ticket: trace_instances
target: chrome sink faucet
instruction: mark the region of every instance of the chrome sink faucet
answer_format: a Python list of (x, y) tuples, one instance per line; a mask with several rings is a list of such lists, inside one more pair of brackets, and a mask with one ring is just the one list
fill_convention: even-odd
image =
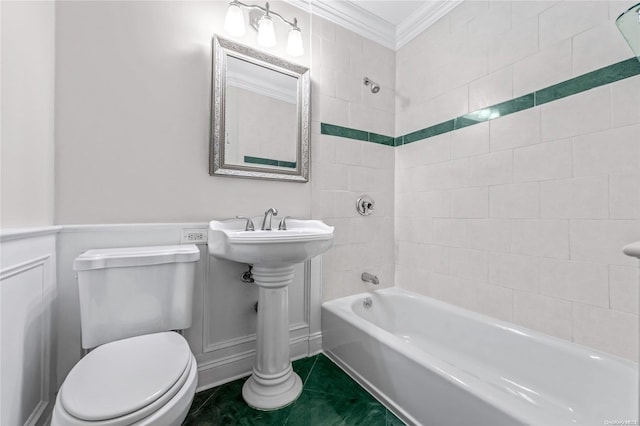
[(273, 216), (277, 216), (278, 212), (276, 208), (269, 208), (265, 213), (265, 214), (261, 228), (261, 230), (271, 231), (272, 230), (271, 225), (271, 221)]

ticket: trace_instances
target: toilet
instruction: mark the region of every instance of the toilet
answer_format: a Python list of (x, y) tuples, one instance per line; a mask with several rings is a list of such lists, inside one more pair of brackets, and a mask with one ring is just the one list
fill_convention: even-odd
[(52, 416), (51, 426), (81, 425), (85, 426), (180, 425), (186, 417), (194, 396), (197, 383), (197, 363), (184, 337), (174, 330), (183, 330), (191, 326), (195, 265), (201, 254), (195, 245), (176, 245), (88, 250), (75, 259), (73, 266), (78, 278), (82, 336), (82, 347), (90, 351), (73, 367), (59, 390)]

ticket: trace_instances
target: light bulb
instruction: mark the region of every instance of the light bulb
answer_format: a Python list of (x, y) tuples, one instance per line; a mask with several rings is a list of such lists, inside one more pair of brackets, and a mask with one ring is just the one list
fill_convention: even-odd
[(300, 29), (297, 27), (293, 27), (289, 32), (286, 52), (289, 55), (297, 57), (298, 56), (302, 56), (304, 52), (302, 38)]
[(244, 35), (246, 31), (244, 16), (243, 12), (240, 6), (236, 3), (232, 2), (229, 5), (225, 19), (224, 28), (227, 33), (231, 35), (236, 37), (240, 37)]
[(261, 46), (268, 47), (273, 47), (277, 44), (274, 30), (272, 18), (268, 15), (264, 15), (260, 20), (258, 26), (258, 32), (257, 41)]

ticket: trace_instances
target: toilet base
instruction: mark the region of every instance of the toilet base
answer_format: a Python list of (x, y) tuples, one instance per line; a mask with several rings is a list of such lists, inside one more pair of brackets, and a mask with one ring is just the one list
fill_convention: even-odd
[(262, 379), (255, 373), (244, 383), (242, 391), (243, 398), (248, 405), (256, 409), (265, 411), (279, 409), (291, 404), (298, 398), (302, 391), (303, 384), (300, 378), (296, 373), (292, 371), (290, 366), (290, 374), (283, 381), (277, 380), (276, 384), (269, 380)]

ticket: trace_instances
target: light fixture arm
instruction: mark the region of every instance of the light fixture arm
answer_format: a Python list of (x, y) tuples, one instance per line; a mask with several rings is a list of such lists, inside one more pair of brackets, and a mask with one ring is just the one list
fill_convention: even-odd
[[(254, 9), (262, 11), (265, 15), (270, 16), (275, 16), (285, 23), (289, 25), (291, 28), (298, 29), (297, 22), (297, 18), (294, 18), (293, 22), (291, 22), (286, 19), (278, 13), (271, 10), (268, 1), (264, 7), (257, 5), (246, 4), (241, 2), (237, 0), (230, 1), (230, 5), (238, 5), (248, 9)], [(252, 25), (253, 28), (253, 22)]]

